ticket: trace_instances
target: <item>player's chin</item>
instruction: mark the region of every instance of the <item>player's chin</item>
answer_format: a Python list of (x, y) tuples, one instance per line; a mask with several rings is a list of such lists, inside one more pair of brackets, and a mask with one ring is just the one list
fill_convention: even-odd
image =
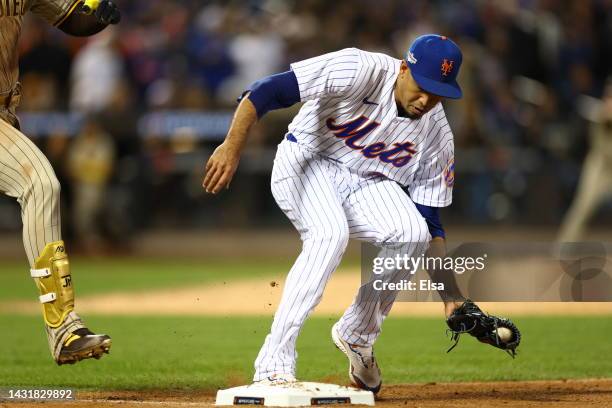
[(412, 120), (416, 120), (421, 118), (423, 115), (423, 113), (409, 112), (411, 111), (407, 112), (407, 117)]
[(406, 109), (406, 113), (409, 119), (415, 120), (416, 119), (420, 119), (426, 112), (425, 110), (419, 109), (412, 106), (409, 106), (407, 110)]

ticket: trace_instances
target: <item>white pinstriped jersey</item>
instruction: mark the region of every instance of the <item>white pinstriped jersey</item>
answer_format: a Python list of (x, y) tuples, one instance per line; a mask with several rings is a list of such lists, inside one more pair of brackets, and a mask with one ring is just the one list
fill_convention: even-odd
[(433, 109), (417, 120), (399, 117), (395, 101), (394, 88), (402, 61), (383, 54), (366, 52), (353, 47), (291, 64), (291, 68), (297, 77), (301, 100), (306, 102), (290, 124), (288, 129), (300, 145), (341, 163), (353, 171), (362, 175), (380, 174), (407, 187), (413, 201), (423, 205), (442, 207), (451, 205), (454, 176), (454, 146), (452, 133), (441, 104), (436, 105)]

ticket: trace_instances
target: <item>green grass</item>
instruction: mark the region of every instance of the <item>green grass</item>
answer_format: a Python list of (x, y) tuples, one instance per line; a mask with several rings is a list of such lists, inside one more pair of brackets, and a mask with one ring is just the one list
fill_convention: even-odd
[[(107, 330), (114, 338), (112, 354), (99, 361), (85, 361), (73, 366), (58, 367), (50, 360), (39, 317), (0, 315), (3, 345), (0, 355), (0, 386), (60, 386), (87, 389), (211, 389), (248, 382), (252, 373), (252, 363), (271, 323), (271, 319), (257, 318), (137, 317), (110, 317), (90, 316), (88, 321), (92, 328)], [(453, 352), (445, 354), (450, 341), (444, 336), (445, 325), (441, 319), (390, 317), (376, 349), (386, 384), (413, 382), (513, 380), (612, 377), (612, 320), (608, 317), (536, 317), (515, 319), (525, 336), (519, 356), (514, 360), (501, 351), (465, 336)], [(298, 347), (299, 354), (298, 375), (301, 379), (346, 382), (346, 360), (332, 345), (328, 333), (334, 319), (314, 318), (309, 320), (300, 337)]]
[[(116, 259), (96, 258), (91, 259), (73, 258), (70, 263), (77, 296), (122, 291), (141, 291), (171, 287), (178, 287), (243, 278), (258, 278), (266, 276), (281, 276), (287, 272), (293, 260), (283, 260), (260, 262), (237, 259), (202, 260), (194, 259), (174, 259), (120, 258)], [(29, 275), (27, 263), (18, 261), (2, 261), (0, 268), (0, 301), (23, 299), (32, 299), (36, 294), (36, 289)]]

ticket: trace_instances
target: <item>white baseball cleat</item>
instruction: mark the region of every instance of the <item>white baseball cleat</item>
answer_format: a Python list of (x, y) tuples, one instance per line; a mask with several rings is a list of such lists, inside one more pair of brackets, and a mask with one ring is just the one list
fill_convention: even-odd
[(254, 384), (267, 385), (286, 385), (298, 382), (292, 374), (279, 373), (281, 374), (274, 374), (264, 379), (254, 382)]
[(372, 347), (362, 347), (349, 344), (341, 338), (337, 327), (339, 323), (335, 323), (331, 331), (332, 339), (338, 349), (344, 353), (349, 358), (349, 377), (352, 383), (359, 388), (373, 392), (374, 394), (378, 393), (382, 385), (381, 372), (376, 361)]

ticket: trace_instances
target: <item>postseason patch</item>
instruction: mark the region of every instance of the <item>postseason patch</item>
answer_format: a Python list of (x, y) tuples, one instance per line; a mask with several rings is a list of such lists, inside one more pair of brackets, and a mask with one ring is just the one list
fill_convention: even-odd
[(453, 187), (455, 179), (455, 167), (454, 158), (451, 158), (449, 162), (445, 168), (443, 174), (444, 180), (447, 186), (449, 187)]

